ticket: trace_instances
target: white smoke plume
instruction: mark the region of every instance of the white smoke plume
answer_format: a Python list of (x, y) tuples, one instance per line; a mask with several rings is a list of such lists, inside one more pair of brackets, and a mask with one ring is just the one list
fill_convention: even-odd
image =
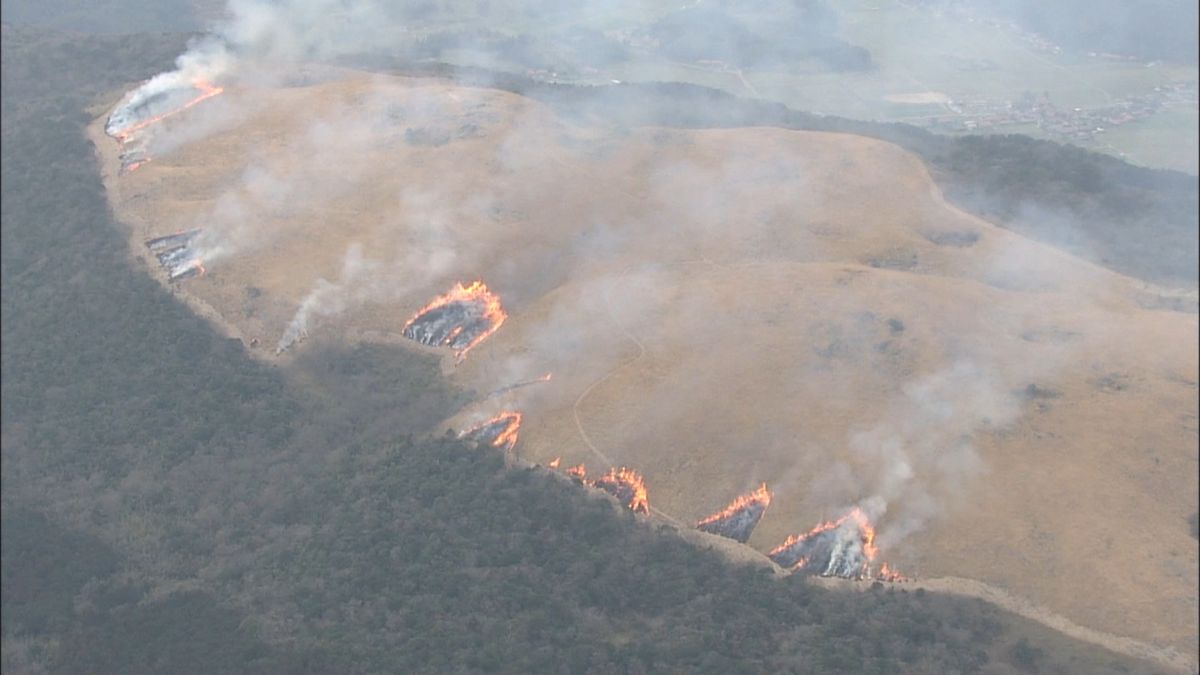
[[(239, 81), (259, 86), (274, 84), (294, 76), (300, 64), (326, 61), (350, 53), (366, 52), (387, 47), (404, 31), (403, 25), (389, 16), (380, 3), (372, 2), (345, 3), (338, 0), (293, 0), (282, 2), (265, 2), (261, 0), (230, 0), (226, 7), (226, 17), (212, 26), (210, 34), (191, 43), (187, 51), (176, 59), (175, 69), (157, 75), (129, 92), (110, 118), (107, 130), (113, 136), (139, 122), (146, 107), (156, 99), (186, 92), (198, 84), (222, 86)], [(156, 142), (160, 150), (179, 144), (169, 140)], [(192, 124), (190, 140), (195, 140), (199, 132)]]
[(361, 245), (353, 244), (348, 247), (344, 259), (341, 274), (336, 282), (330, 282), (322, 278), (318, 279), (313, 289), (302, 301), (298, 310), (287, 326), (277, 346), (276, 354), (282, 353), (307, 336), (310, 325), (315, 319), (337, 315), (346, 309), (347, 302), (346, 289), (364, 275), (376, 268), (377, 264), (364, 259)]
[(873, 518), (880, 518), (892, 503), (903, 502), (903, 509), (881, 532), (880, 545), (885, 548), (905, 538), (939, 515), (948, 502), (960, 495), (962, 489), (986, 469), (973, 442), (975, 434), (999, 429), (1014, 421), (1020, 413), (1020, 403), (995, 374), (970, 361), (962, 360), (946, 369), (927, 375), (907, 384), (884, 418), (875, 425), (852, 433), (848, 443), (867, 473), (862, 479), (872, 496), (859, 505)]

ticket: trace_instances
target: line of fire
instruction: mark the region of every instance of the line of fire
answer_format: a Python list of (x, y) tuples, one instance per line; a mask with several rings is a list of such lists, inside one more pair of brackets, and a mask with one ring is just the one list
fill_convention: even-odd
[(635, 513), (649, 514), (648, 496), (643, 477), (637, 471), (622, 467), (612, 468), (605, 474), (590, 484), (594, 487), (600, 489), (612, 495), (622, 504)]
[(783, 543), (768, 553), (768, 557), (782, 567), (794, 573), (851, 579), (873, 579), (885, 581), (899, 581), (904, 578), (884, 562), (877, 572), (873, 567), (879, 552), (875, 544), (875, 528), (861, 508), (856, 507), (838, 519), (821, 523), (805, 533), (791, 536)]
[[(612, 468), (598, 479), (592, 480), (587, 479), (586, 467), (582, 464), (566, 468), (566, 472), (576, 483), (601, 490), (612, 496), (622, 505), (635, 513), (646, 514), (650, 512), (648, 494), (643, 476), (635, 470), (624, 467)], [(556, 458), (551, 468), (556, 468), (560, 460)]]
[[(807, 533), (790, 536), (785, 542), (767, 554), (772, 561), (790, 573), (857, 580), (867, 579), (894, 582), (906, 580), (885, 562), (876, 568), (878, 550), (875, 544), (875, 529), (865, 512), (857, 507), (836, 520), (821, 523)], [(695, 529), (745, 544), (772, 501), (772, 494), (763, 482), (753, 491), (736, 499), (721, 511), (698, 522)], [(614, 468), (597, 480), (588, 480), (585, 465), (579, 464), (565, 469), (566, 474), (579, 484), (600, 489), (612, 495), (624, 506), (637, 513), (649, 513), (648, 497), (642, 476), (629, 468)], [(562, 458), (554, 458), (547, 467), (558, 469)]]
[[(106, 123), (105, 132), (116, 140), (120, 149), (119, 159), (120, 163), (119, 175), (129, 174), (152, 160), (147, 149), (147, 141), (142, 132), (163, 120), (222, 93), (224, 89), (201, 80), (186, 86), (165, 86), (159, 91), (146, 94), (145, 88), (155, 86), (152, 80), (134, 91), (123, 104), (113, 111)], [(201, 233), (200, 228), (148, 240), (144, 243), (153, 254), (171, 282), (179, 282), (204, 275), (206, 271), (200, 256), (193, 246)]]
[(123, 175), (134, 171), (151, 160), (146, 148), (145, 139), (138, 137), (140, 132), (223, 92), (223, 88), (201, 79), (184, 86), (167, 86), (159, 91), (144, 95), (142, 87), (136, 90), (127, 102), (120, 106), (110, 115), (105, 128), (106, 134), (116, 139), (121, 149), (119, 175)]
[(461, 363), (469, 351), (499, 329), (507, 318), (497, 295), (491, 292), (483, 281), (476, 281), (466, 286), (459, 282), (447, 293), (436, 298), (414, 315), (403, 327), (403, 336), (428, 346), (445, 346), (455, 351), (457, 361)]
[(506, 452), (511, 450), (516, 444), (522, 419), (522, 413), (515, 411), (504, 411), (480, 424), (473, 427), (461, 433), (458, 438), (488, 445)]
[(699, 530), (729, 538), (742, 543), (746, 543), (770, 504), (772, 496), (764, 482), (754, 492), (739, 497), (723, 510), (700, 521), (696, 526)]

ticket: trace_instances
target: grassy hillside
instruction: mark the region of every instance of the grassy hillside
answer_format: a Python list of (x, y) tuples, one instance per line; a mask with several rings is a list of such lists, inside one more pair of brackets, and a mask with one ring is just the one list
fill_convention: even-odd
[(93, 96), (165, 68), (181, 46), (177, 38), (118, 39), (48, 34), (5, 27), (3, 44), (2, 329), (4, 665), (7, 672), (820, 672), (1151, 672), (1150, 668), (1056, 636), (980, 603), (894, 590), (844, 595), (770, 577), (694, 548), (541, 472), (507, 470), (497, 457), (445, 440), (424, 440), (435, 412), (455, 410), (464, 398), (442, 386), (433, 362), (399, 349), (346, 347), (312, 354), (286, 372), (254, 362), (130, 263), (119, 224), (112, 220), (83, 128)]
[(396, 65), (380, 59), (357, 59), (354, 63), (405, 74), (444, 74), (465, 83), (478, 82), (549, 102), (568, 115), (584, 111), (611, 124), (676, 126), (694, 128), (775, 126), (787, 129), (844, 132), (892, 142), (920, 156), (928, 164), (946, 197), (958, 206), (1029, 237), (1050, 244), (1124, 274), (1159, 283), (1194, 287), (1200, 270), (1195, 252), (1200, 242), (1200, 194), (1195, 177), (1180, 172), (1137, 167), (1118, 159), (1060, 143), (1016, 135), (942, 137), (911, 125), (862, 121), (807, 113), (766, 101), (742, 99), (716, 89), (681, 83), (627, 84), (611, 87), (585, 87), (537, 82), (517, 76), (433, 65)]
[[(463, 363), (444, 371), (448, 381), (482, 393), (551, 370), (554, 381), (473, 404), (446, 425), (460, 430), (505, 407), (527, 414), (518, 452), (535, 461), (634, 466), (645, 473), (657, 513), (679, 522), (695, 521), (765, 477), (780, 494), (748, 544), (763, 553), (838, 507), (887, 490), (888, 448), (867, 462), (856, 436), (866, 429), (932, 455), (905, 460), (918, 484), (946, 507), (917, 537), (890, 538), (917, 510), (911, 495), (888, 492), (888, 510), (878, 520), (886, 560), (922, 578), (959, 575), (990, 583), (1093, 629), (1189, 650), (1194, 641), (1196, 580), (1180, 573), (1196, 560), (1184, 519), (1196, 511), (1195, 448), (1196, 315), (1160, 307), (1185, 298), (1150, 294), (1143, 285), (944, 205), (920, 159), (894, 145), (859, 136), (757, 127), (726, 129), (615, 128), (597, 119), (567, 125), (546, 106), (514, 94), (438, 81), (346, 73), (336, 81), (286, 89), (230, 88), (220, 103), (247, 111), (234, 127), (118, 178), (114, 144), (91, 125), (114, 210), (129, 227), (131, 252), (148, 258), (142, 240), (202, 221), (238, 254), (211, 262), (210, 273), (177, 289), (232, 335), (260, 339), (250, 353), (274, 362), (275, 342), (322, 279), (338, 279), (356, 242), (371, 242), (373, 301), (356, 302), (369, 288), (352, 280), (323, 303), (345, 298), (334, 316), (314, 320), (300, 355), (335, 337), (401, 342), (407, 317), (456, 280), (482, 277), (502, 298), (510, 320)], [(246, 245), (209, 216), (231, 186), (257, 170), (288, 186), (338, 186), (286, 210), (254, 207), (255, 236), (270, 246)], [(395, 253), (428, 235), (442, 218), (455, 224), (432, 250), (453, 252), (454, 263), (431, 270)], [(987, 475), (934, 479), (960, 439), (968, 439)], [(347, 130), (373, 128), (372, 133), (312, 150), (301, 141), (315, 116)], [(985, 400), (969, 397), (950, 415), (929, 414), (978, 387), (990, 392)], [(929, 380), (941, 383), (935, 405), (910, 394)], [(380, 129), (371, 123), (393, 110), (415, 111)], [(399, 194), (434, 195), (435, 208), (396, 199)], [(830, 474), (842, 464), (853, 467), (844, 483)], [(446, 138), (436, 145), (401, 138)]]

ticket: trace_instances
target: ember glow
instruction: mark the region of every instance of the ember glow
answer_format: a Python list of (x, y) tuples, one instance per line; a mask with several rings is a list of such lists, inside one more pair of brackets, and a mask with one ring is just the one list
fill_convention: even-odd
[(483, 282), (477, 281), (465, 287), (459, 283), (447, 293), (436, 298), (414, 315), (405, 325), (403, 331), (404, 336), (426, 345), (435, 346), (447, 346), (456, 351), (457, 361), (461, 362), (470, 350), (500, 328), (508, 316), (501, 307), (500, 298), (492, 293)]
[(764, 482), (754, 491), (737, 499), (722, 511), (700, 521), (696, 526), (699, 530), (733, 539), (741, 543), (745, 543), (769, 506), (772, 496)]
[(643, 477), (638, 472), (622, 467), (610, 469), (604, 476), (590, 483), (594, 487), (606, 491), (633, 512), (645, 514), (649, 513), (648, 497)]
[(517, 443), (519, 430), (522, 419), (522, 413), (515, 411), (505, 411), (478, 425), (462, 433), (459, 438), (485, 443), (505, 451), (511, 450)]
[(561, 457), (556, 457), (555, 459), (551, 460), (547, 466), (552, 469), (556, 469), (559, 468), (561, 461)]
[(767, 554), (773, 561), (790, 571), (827, 577), (832, 576), (850, 579), (876, 578), (891, 581), (903, 578), (885, 565), (878, 576), (872, 575), (872, 567), (879, 553), (875, 545), (875, 529), (866, 514), (860, 508), (856, 507), (837, 520), (823, 522), (804, 534), (790, 536), (786, 541)]

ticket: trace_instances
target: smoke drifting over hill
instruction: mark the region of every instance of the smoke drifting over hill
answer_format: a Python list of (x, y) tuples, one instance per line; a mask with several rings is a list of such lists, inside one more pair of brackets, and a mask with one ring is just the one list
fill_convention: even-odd
[(865, 477), (873, 498), (866, 510), (877, 515), (891, 503), (903, 504), (903, 516), (889, 521), (889, 528), (880, 534), (880, 546), (886, 549), (939, 516), (942, 509), (965, 496), (964, 489), (984, 471), (985, 465), (973, 443), (972, 438), (981, 431), (1002, 429), (1021, 413), (1019, 401), (1001, 385), (996, 375), (969, 362), (958, 362), (949, 368), (919, 378), (906, 384), (886, 415), (874, 426), (852, 434), (849, 445), (875, 473)]
[[(853, 556), (834, 555), (829, 534), (788, 551), (788, 567), (813, 557), (812, 572), (860, 576), (877, 545), (886, 555), (958, 508), (990, 468), (983, 446), (1018, 422), (1028, 407), (1021, 388), (1051, 376), (1074, 357), (1070, 341), (1025, 356), (1020, 335), (1036, 322), (1019, 294), (1064, 294), (1081, 313), (1115, 306), (1116, 277), (947, 209), (917, 161), (886, 144), (806, 139), (778, 130), (688, 132), (620, 123), (654, 116), (635, 109), (645, 100), (616, 98), (558, 115), (543, 105), (498, 91), (362, 75), (330, 64), (381, 51), (406, 30), (407, 17), (378, 3), (234, 1), (212, 37), (197, 41), (177, 66), (134, 90), (110, 117), (110, 134), (141, 138), (151, 159), (189, 152), (237, 167), (206, 187), (218, 196), (174, 230), (204, 228), (191, 252), (215, 273), (281, 251), (305, 250), (312, 256), (288, 261), (287, 275), (304, 291), (272, 299), (287, 306), (288, 320), (271, 324), (275, 354), (304, 348), (303, 338), (342, 334), (343, 323), (361, 321), (377, 334), (431, 306), (478, 280), (492, 298), (478, 306), (461, 300), (402, 334), (432, 348), (450, 347), (460, 358), (477, 345), (462, 377), (524, 415), (524, 429), (499, 443), (516, 453), (551, 426), (540, 414), (554, 412), (577, 446), (555, 449), (576, 462), (637, 469), (653, 487), (657, 473), (696, 471), (726, 491), (676, 503), (707, 510), (768, 479), (778, 504), (712, 530), (763, 549), (826, 519), (858, 513), (879, 537), (848, 530)], [(494, 36), (458, 37), (455, 44), (494, 66)], [(802, 503), (809, 519), (772, 526), (771, 520)], [(592, 59), (605, 45), (579, 40), (570, 58)], [(703, 12), (656, 24), (663, 30), (677, 22), (726, 21)], [(494, 298), (511, 320), (482, 322)], [(665, 445), (681, 459), (653, 464)], [(1027, 207), (1026, 217), (1049, 222), (1047, 212)], [(403, 169), (428, 180), (397, 181)], [(707, 513), (676, 514), (693, 524)], [(197, 103), (194, 92), (222, 91)], [(694, 40), (677, 50), (702, 49)]]

